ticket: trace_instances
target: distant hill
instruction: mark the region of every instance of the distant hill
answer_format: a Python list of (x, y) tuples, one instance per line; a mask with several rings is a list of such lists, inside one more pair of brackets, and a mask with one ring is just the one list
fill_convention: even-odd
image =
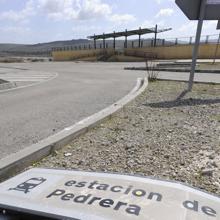
[[(57, 48), (81, 46), (82, 50), (85, 45), (88, 48), (89, 43), (92, 48), (94, 44), (93, 41), (91, 41), (87, 39), (75, 39), (77, 40), (72, 39), (74, 40), (58, 41), (44, 43), (32, 44), (34, 45), (26, 44), (0, 44), (0, 56), (24, 56), (22, 57), (29, 56), (51, 56), (52, 47), (53, 48)], [(120, 39), (116, 40), (116, 49), (120, 51), (123, 51), (124, 47), (124, 41), (123, 39)], [(137, 39), (132, 39), (134, 40), (128, 40), (128, 48), (134, 47), (138, 47), (139, 43)], [(142, 39), (142, 45), (143, 47), (152, 45), (153, 41), (153, 39)], [(113, 48), (113, 40), (109, 39), (111, 40), (106, 40), (106, 47), (111, 48)], [(102, 39), (96, 42), (97, 49), (98, 48), (102, 48), (103, 44), (103, 43)], [(157, 42), (158, 46), (162, 44), (162, 39), (158, 39)], [(170, 42), (166, 42), (166, 44), (172, 43)]]
[(49, 55), (52, 49), (52, 48), (56, 47), (73, 46), (85, 44), (88, 44), (90, 41), (86, 39), (79, 39), (75, 40), (57, 41), (45, 43), (31, 44), (33, 45), (27, 44), (0, 44), (0, 56), (21, 56), (36, 55), (40, 55), (45, 56)]

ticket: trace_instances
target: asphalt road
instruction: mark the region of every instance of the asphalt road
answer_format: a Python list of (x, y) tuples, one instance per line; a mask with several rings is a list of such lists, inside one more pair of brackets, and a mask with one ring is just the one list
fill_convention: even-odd
[[(0, 159), (12, 153), (16, 152), (65, 128), (70, 126), (84, 118), (93, 114), (117, 101), (128, 93), (135, 85), (137, 77), (143, 77), (143, 72), (137, 71), (126, 71), (122, 69), (126, 64), (104, 63), (85, 63), (63, 62), (50, 62), (46, 63), (1, 64), (1, 72), (0, 77), (7, 73), (10, 74), (10, 80), (18, 82), (22, 85), (30, 85), (34, 82), (36, 85), (9, 91), (0, 91)], [(58, 77), (54, 78), (55, 74)]]
[[(72, 125), (84, 118), (93, 114), (115, 102), (124, 96), (135, 86), (137, 77), (144, 77), (147, 71), (133, 71), (129, 70), (125, 71), (123, 67), (144, 66), (144, 63), (86, 63), (64, 62), (47, 62), (43, 63), (34, 63), (0, 64), (0, 77), (16, 82), (20, 86), (30, 86), (22, 88), (8, 91), (0, 91), (0, 159), (12, 153), (16, 152), (49, 136), (58, 132), (63, 129)], [(164, 79), (188, 80), (189, 73), (159, 72), (159, 78)], [(215, 82), (220, 82), (220, 74), (213, 74), (197, 73), (195, 77), (196, 81)], [(30, 87), (34, 83), (36, 84)]]

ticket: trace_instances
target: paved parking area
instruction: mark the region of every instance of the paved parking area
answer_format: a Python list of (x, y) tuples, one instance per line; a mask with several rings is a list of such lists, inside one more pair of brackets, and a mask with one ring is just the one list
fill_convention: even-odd
[[(0, 93), (0, 159), (10, 154), (18, 151), (63, 129), (72, 125), (78, 121), (99, 111), (123, 97), (135, 86), (137, 78), (143, 76), (144, 72), (124, 71), (125, 64), (105, 63), (85, 63), (63, 62), (46, 62), (44, 63), (28, 63), (6, 64), (1, 64), (0, 75), (7, 75), (8, 79), (16, 81), (20, 80), (20, 83), (32, 81), (39, 84), (34, 86), (22, 88)], [(52, 80), (45, 80), (58, 73), (58, 76)], [(6, 74), (1, 74), (2, 72), (6, 72)]]
[[(146, 76), (147, 71), (138, 71), (124, 70), (124, 67), (144, 66), (144, 63), (92, 63), (70, 62), (44, 62), (40, 63), (28, 63), (0, 64), (0, 78), (2, 78), (17, 82), (19, 86), (29, 86), (27, 87), (0, 93), (0, 159), (12, 153), (16, 152), (49, 136), (99, 111), (120, 99), (124, 96), (136, 85), (136, 78)], [(164, 79), (188, 80), (189, 73), (160, 72), (159, 78)], [(196, 81), (216, 82), (220, 82), (220, 74), (210, 74), (200, 73), (195, 76)], [(28, 85), (36, 83), (33, 87)]]

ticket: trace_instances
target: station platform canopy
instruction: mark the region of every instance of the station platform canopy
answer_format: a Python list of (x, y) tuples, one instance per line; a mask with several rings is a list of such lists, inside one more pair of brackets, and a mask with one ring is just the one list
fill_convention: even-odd
[(105, 34), (105, 33), (98, 35), (88, 36), (89, 39), (97, 40), (102, 39), (115, 38), (122, 37), (126, 37), (136, 35), (142, 36), (141, 35), (154, 33), (155, 34), (165, 32), (173, 29), (169, 28), (165, 29), (159, 29), (158, 30), (157, 25), (153, 28), (141, 28), (134, 30), (126, 30), (122, 32), (114, 32)]
[(158, 28), (157, 24), (155, 27), (151, 28), (141, 28), (134, 30), (127, 30), (120, 32), (115, 32), (105, 34), (105, 33), (98, 35), (88, 36), (89, 39), (94, 40), (94, 47), (96, 50), (96, 40), (103, 40), (103, 48), (105, 48), (106, 47), (105, 40), (111, 38), (115, 39), (114, 40), (113, 44), (113, 48), (115, 48), (116, 42), (115, 43), (116, 38), (121, 37), (125, 37), (125, 40), (124, 47), (127, 48), (128, 40), (126, 39), (130, 36), (137, 35), (139, 36), (139, 47), (141, 47), (141, 36), (145, 34), (153, 34), (155, 35), (154, 40), (154, 46), (156, 46), (157, 36), (158, 32), (159, 33), (165, 32), (173, 29), (169, 28), (165, 29), (158, 29)]

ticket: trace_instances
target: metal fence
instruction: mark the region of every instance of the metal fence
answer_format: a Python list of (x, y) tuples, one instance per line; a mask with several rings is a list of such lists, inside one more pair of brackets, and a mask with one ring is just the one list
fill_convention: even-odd
[[(96, 49), (94, 46), (93, 41), (83, 44), (59, 47), (52, 48), (52, 51), (63, 51), (84, 50), (90, 50), (108, 48), (113, 48), (113, 41), (109, 40), (106, 40), (104, 44), (103, 41), (97, 41), (96, 44)], [(194, 36), (190, 36), (188, 37), (172, 38), (160, 39), (158, 38), (156, 42), (156, 46), (165, 46), (186, 45), (193, 45), (195, 42), (195, 38)], [(125, 48), (154, 47), (154, 43), (155, 39), (153, 38), (149, 38), (151, 39), (143, 39), (141, 40), (141, 44), (139, 47), (139, 43), (138, 39), (136, 40), (128, 40), (127, 46), (126, 46), (124, 41), (122, 40), (116, 40), (116, 50), (124, 49)], [(219, 43), (220, 35), (206, 35), (201, 37), (201, 44), (214, 44)]]
[[(172, 38), (164, 39), (160, 40), (160, 42), (157, 42), (157, 46), (166, 46), (183, 45), (191, 45), (195, 43), (195, 37), (193, 36), (191, 36), (189, 37)], [(220, 35), (204, 35), (202, 36), (201, 37), (200, 44), (214, 44), (219, 43), (219, 41)]]
[(10, 55), (17, 56), (36, 56), (49, 57), (53, 54), (51, 54), (52, 50), (44, 50), (34, 51), (30, 51), (24, 50), (26, 51), (18, 50), (12, 50), (8, 51), (5, 50), (1, 51), (0, 52), (0, 57), (1, 55), (4, 56)]

